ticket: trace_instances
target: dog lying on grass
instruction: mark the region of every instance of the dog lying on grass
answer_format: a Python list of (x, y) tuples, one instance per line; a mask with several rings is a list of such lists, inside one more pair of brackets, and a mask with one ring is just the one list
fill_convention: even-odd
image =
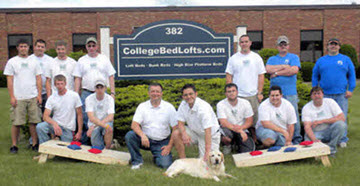
[(174, 162), (167, 170), (164, 174), (164, 175), (172, 178), (177, 175), (181, 173), (187, 174), (194, 177), (197, 177), (209, 179), (214, 179), (215, 181), (219, 181), (221, 180), (217, 177), (220, 176), (230, 177), (234, 178), (234, 177), (230, 175), (225, 173), (224, 158), (223, 154), (220, 152), (214, 151), (209, 154), (208, 161), (206, 162), (201, 158), (191, 158), (179, 159)]

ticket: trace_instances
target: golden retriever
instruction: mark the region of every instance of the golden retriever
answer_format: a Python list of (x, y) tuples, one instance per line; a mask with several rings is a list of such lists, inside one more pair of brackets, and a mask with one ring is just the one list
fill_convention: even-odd
[(167, 170), (164, 174), (164, 175), (172, 178), (173, 177), (181, 173), (187, 174), (194, 177), (198, 177), (202, 178), (213, 179), (216, 181), (220, 181), (219, 177), (217, 176), (234, 177), (230, 175), (225, 173), (224, 158), (223, 154), (222, 153), (217, 151), (214, 151), (209, 154), (208, 161), (206, 162), (201, 158), (191, 158), (179, 159), (174, 162)]

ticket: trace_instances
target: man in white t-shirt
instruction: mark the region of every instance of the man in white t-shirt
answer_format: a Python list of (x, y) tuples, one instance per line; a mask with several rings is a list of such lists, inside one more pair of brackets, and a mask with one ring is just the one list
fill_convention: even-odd
[(113, 137), (113, 122), (115, 110), (115, 106), (114, 99), (110, 95), (106, 94), (106, 85), (104, 80), (100, 79), (95, 82), (95, 93), (87, 97), (85, 101), (86, 103), (86, 112), (89, 118), (88, 125), (89, 130), (87, 132), (87, 136), (90, 137), (92, 146), (97, 146), (101, 148), (105, 148), (110, 149)]
[(7, 86), (10, 97), (10, 102), (11, 106), (10, 111), (10, 116), (12, 124), (11, 131), (12, 146), (10, 149), (10, 153), (18, 153), (17, 141), (19, 136), (21, 126), (26, 124), (28, 119), (29, 125), (29, 129), (32, 140), (32, 149), (37, 152), (38, 146), (36, 128), (36, 123), (41, 122), (41, 110), (39, 106), (42, 102), (41, 91), (41, 70), (39, 62), (28, 57), (29, 47), (28, 41), (21, 39), (17, 43), (16, 47), (18, 51), (18, 55), (10, 59), (7, 63), (4, 70), (4, 74), (7, 78)]
[(47, 71), (44, 72), (46, 77), (46, 90), (48, 98), (52, 93), (52, 92), (56, 92), (56, 88), (53, 80), (55, 76), (61, 74), (65, 76), (66, 78), (66, 83), (67, 81), (66, 88), (69, 90), (73, 90), (74, 92), (74, 78), (73, 74), (72, 74), (76, 65), (77, 64), (75, 60), (70, 57), (67, 56), (67, 44), (64, 40), (59, 40), (55, 42), (55, 48), (57, 55), (58, 56), (54, 58), (53, 63), (52, 63), (48, 66)]
[(265, 147), (269, 147), (273, 145), (278, 146), (287, 146), (292, 144), (292, 139), (294, 132), (294, 125), (297, 121), (296, 114), (294, 108), (291, 103), (282, 97), (282, 91), (280, 87), (275, 85), (270, 88), (269, 93), (269, 98), (260, 104), (259, 109), (259, 119), (256, 126), (256, 132), (257, 138), (261, 140), (261, 141)]
[(239, 44), (242, 50), (229, 58), (226, 70), (226, 83), (233, 83), (237, 85), (238, 89), (238, 96), (245, 99), (249, 101), (252, 107), (254, 113), (252, 126), (250, 129), (253, 138), (256, 142), (256, 137), (254, 127), (256, 122), (258, 118), (258, 110), (259, 104), (263, 98), (262, 94), (264, 82), (264, 75), (266, 72), (262, 58), (256, 53), (250, 50), (252, 43), (248, 35), (242, 35), (239, 39)]
[(41, 78), (42, 80), (42, 93), (41, 91), (42, 97), (42, 112), (44, 112), (45, 108), (46, 101), (48, 97), (46, 93), (46, 78), (45, 74), (50, 64), (51, 65), (53, 62), (53, 58), (45, 54), (46, 48), (46, 43), (43, 39), (39, 39), (35, 41), (34, 49), (34, 53), (29, 57), (39, 62), (42, 72)]
[(247, 100), (237, 97), (238, 93), (238, 89), (237, 85), (233, 83), (230, 83), (225, 86), (225, 92), (226, 98), (220, 101), (217, 105), (217, 114), (219, 121), (221, 125), (222, 143), (225, 145), (223, 150), (224, 154), (229, 154), (232, 150), (232, 143), (236, 146), (238, 153), (249, 152), (255, 150), (255, 143), (248, 132), (248, 128), (252, 126), (253, 120), (253, 113), (252, 108), (250, 104)]
[[(172, 162), (172, 157), (171, 150), (174, 144), (178, 152), (179, 152), (178, 148), (181, 143), (181, 138), (179, 138), (178, 130), (175, 130), (177, 125), (176, 120), (176, 111), (173, 105), (166, 101), (162, 100), (163, 89), (160, 83), (153, 83), (149, 85), (148, 93), (151, 100), (142, 103), (138, 106), (135, 112), (131, 126), (132, 130), (127, 133), (125, 137), (125, 140), (131, 156), (132, 169), (139, 169), (143, 162), (142, 156), (140, 153), (140, 148), (146, 150), (150, 150), (153, 155), (154, 161), (156, 165), (162, 168), (168, 168)], [(182, 154), (178, 153), (180, 158), (184, 158), (185, 154), (183, 151)], [(170, 125), (173, 129), (173, 133), (171, 133)]]
[(312, 101), (311, 101), (304, 106), (302, 110), (302, 120), (304, 123), (304, 127), (306, 134), (304, 139), (309, 140), (316, 142), (322, 141), (327, 143), (330, 147), (331, 153), (333, 156), (336, 152), (336, 146), (340, 141), (345, 132), (346, 128), (345, 117), (340, 107), (333, 99), (327, 98), (323, 98), (324, 94), (322, 88), (316, 86), (312, 88), (310, 93)]
[(83, 104), (83, 119), (84, 125), (82, 142), (86, 144), (88, 141), (87, 134), (86, 136), (88, 118), (85, 112), (85, 100), (90, 94), (94, 93), (95, 89), (95, 84), (96, 80), (100, 79), (104, 79), (108, 88), (109, 86), (111, 91), (111, 95), (115, 100), (115, 87), (114, 78), (115, 70), (110, 61), (109, 58), (102, 54), (98, 53), (98, 43), (95, 37), (91, 37), (86, 40), (85, 45), (88, 53), (84, 56), (79, 59), (77, 64), (73, 72), (73, 76), (75, 77), (75, 91), (81, 95), (81, 100)]
[[(199, 157), (205, 159), (203, 160), (207, 162), (210, 151), (219, 151), (220, 138), (221, 136), (219, 130), (219, 124), (213, 109), (210, 104), (200, 98), (198, 98), (195, 86), (191, 84), (186, 84), (181, 89), (183, 101), (181, 103), (178, 109), (177, 114), (178, 126), (182, 140), (184, 145), (198, 144), (199, 152)], [(187, 126), (184, 124), (187, 123)]]
[[(58, 137), (60, 137), (60, 141), (71, 142), (73, 139), (77, 141), (81, 139), (82, 129), (83, 124), (82, 121), (82, 104), (79, 96), (76, 92), (66, 89), (66, 77), (60, 74), (54, 77), (55, 85), (57, 89), (57, 93), (54, 93), (49, 97), (45, 107), (44, 115), (43, 116), (44, 122), (38, 124), (36, 128), (39, 138), (39, 142), (40, 144), (50, 140), (49, 134), (53, 134)], [(74, 137), (73, 134), (76, 128), (76, 117), (77, 119), (78, 127), (78, 131)]]

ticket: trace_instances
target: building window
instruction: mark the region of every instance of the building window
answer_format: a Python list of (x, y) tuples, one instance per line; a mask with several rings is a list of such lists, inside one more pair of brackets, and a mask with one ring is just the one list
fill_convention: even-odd
[(263, 48), (263, 35), (262, 31), (248, 31), (247, 33), (252, 41), (252, 44), (250, 49), (255, 52), (257, 52)]
[(29, 54), (31, 54), (33, 50), (33, 45), (32, 34), (11, 34), (13, 35), (8, 35), (8, 55), (9, 59), (17, 55), (18, 53), (16, 46), (16, 42), (17, 43), (19, 39), (26, 39), (30, 45)]
[(97, 38), (96, 33), (88, 33), (84, 34), (73, 34), (73, 42), (72, 40), (73, 46), (73, 52), (83, 51), (85, 53), (87, 52), (86, 49), (85, 45), (86, 39), (90, 37), (94, 37)]
[(320, 57), (323, 55), (323, 31), (321, 30), (308, 30), (304, 31), (305, 30), (301, 31), (301, 46), (300, 57), (301, 61), (306, 62), (304, 61), (314, 62)]

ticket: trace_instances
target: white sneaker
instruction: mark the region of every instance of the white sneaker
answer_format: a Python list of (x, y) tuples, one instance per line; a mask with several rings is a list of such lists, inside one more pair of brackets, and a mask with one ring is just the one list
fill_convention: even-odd
[(140, 169), (140, 167), (144, 164), (142, 163), (136, 165), (132, 165), (131, 169), (133, 170)]
[(342, 142), (338, 145), (342, 148), (346, 148), (347, 147), (347, 143), (346, 142)]
[(224, 145), (223, 148), (223, 153), (226, 154), (226, 155), (231, 153), (232, 149), (231, 145)]

